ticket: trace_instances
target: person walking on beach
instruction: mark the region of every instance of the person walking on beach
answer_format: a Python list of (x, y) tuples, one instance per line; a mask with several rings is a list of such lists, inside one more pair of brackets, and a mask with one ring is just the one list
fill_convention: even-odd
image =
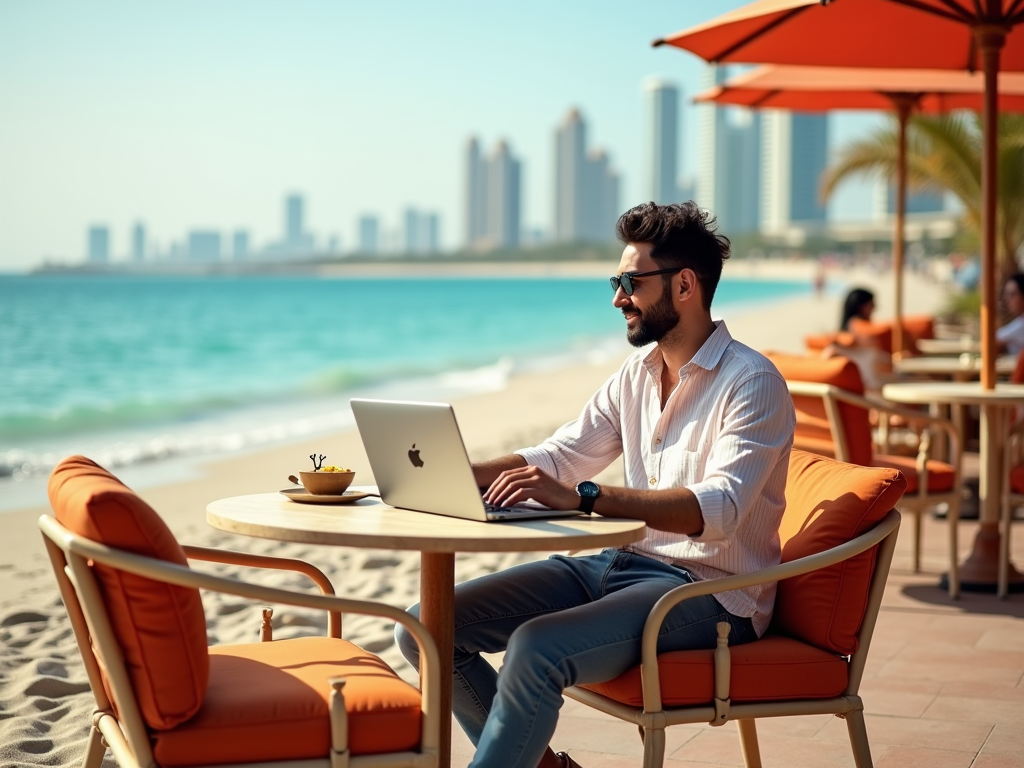
[[(644, 204), (627, 211), (617, 222), (617, 235), (625, 246), (613, 284), (613, 305), (624, 314), (628, 342), (637, 347), (655, 346), (632, 354), (584, 406), (582, 414), (538, 446), (473, 466), (487, 501), (506, 506), (531, 498), (552, 508), (643, 520), (648, 526), (646, 539), (628, 546), (579, 557), (554, 556), (462, 583), (456, 587), (453, 712), (477, 749), (470, 768), (572, 768), (576, 761), (549, 748), (565, 687), (610, 680), (639, 663), (643, 624), (654, 603), (671, 589), (690, 582), (761, 569), (780, 562), (779, 528), (795, 420), (792, 402), (783, 378), (765, 357), (731, 338), (724, 322), (711, 320), (710, 308), (729, 250), (729, 240), (716, 231), (714, 219), (691, 202), (669, 205)], [(659, 652), (716, 647), (718, 621), (729, 622), (731, 645), (753, 641), (766, 630), (772, 613), (775, 584), (686, 600), (670, 613), (661, 631)], [(623, 456), (626, 487), (599, 487), (590, 478)], [(403, 655), (418, 667), (416, 644), (400, 628), (396, 634)], [(480, 654), (506, 651), (500, 675)]]

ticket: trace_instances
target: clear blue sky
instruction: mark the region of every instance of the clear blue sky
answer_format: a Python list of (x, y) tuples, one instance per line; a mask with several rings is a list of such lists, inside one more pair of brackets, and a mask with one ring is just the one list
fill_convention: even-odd
[[(128, 253), (130, 227), (140, 219), (162, 248), (192, 228), (249, 229), (256, 247), (281, 235), (284, 194), (295, 190), (306, 195), (308, 227), (321, 236), (339, 234), (346, 249), (354, 243), (356, 217), (367, 212), (381, 215), (386, 226), (396, 226), (401, 209), (409, 205), (442, 213), (444, 245), (460, 243), (461, 150), (466, 137), (476, 133), (488, 148), (503, 137), (524, 162), (525, 224), (550, 229), (553, 131), (570, 107), (578, 106), (589, 124), (591, 144), (606, 148), (623, 177), (622, 206), (633, 204), (642, 196), (642, 81), (651, 74), (678, 81), (684, 93), (682, 173), (692, 175), (696, 166), (695, 120), (688, 99), (701, 88), (703, 61), (676, 48), (651, 49), (649, 42), (743, 4), (745, 0), (518, 1), (497, 3), (445, 0), (406, 2), (180, 0), (145, 2), (4, 0), (0, 13), (0, 270), (23, 269), (48, 258), (81, 261), (90, 223), (110, 225), (115, 259)], [(878, 116), (848, 114), (832, 119), (833, 145), (879, 120)], [(835, 203), (843, 219), (867, 212), (866, 190), (850, 187)]]

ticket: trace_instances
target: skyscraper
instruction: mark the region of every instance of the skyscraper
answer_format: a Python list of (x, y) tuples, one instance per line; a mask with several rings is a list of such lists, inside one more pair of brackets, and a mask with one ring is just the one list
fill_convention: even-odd
[(206, 230), (194, 230), (188, 234), (188, 258), (192, 261), (212, 262), (221, 260), (221, 236), (219, 232)]
[(132, 232), (132, 259), (136, 262), (141, 262), (145, 260), (146, 244), (145, 230), (144, 226), (141, 222), (137, 222), (134, 226)]
[[(701, 104), (696, 107), (697, 113), (699, 148), (696, 191), (696, 201), (698, 205), (719, 215), (724, 208), (728, 199), (726, 158), (728, 144), (726, 114), (725, 110), (713, 104)], [(711, 63), (705, 70), (703, 86), (709, 88), (722, 83), (726, 78), (726, 68)]]
[(232, 246), (232, 252), (233, 258), (237, 261), (247, 260), (249, 256), (250, 246), (249, 232), (245, 230), (237, 230), (233, 233)]
[(419, 244), (420, 237), (419, 228), (419, 213), (415, 210), (410, 208), (405, 210), (403, 218), (404, 224), (403, 230), (404, 238), (404, 246), (403, 251), (406, 253), (414, 253), (420, 251)]
[(91, 226), (88, 231), (88, 262), (95, 264), (105, 264), (109, 262), (110, 251), (109, 234), (109, 228), (105, 226)]
[(570, 111), (562, 124), (556, 131), (555, 150), (555, 192), (554, 235), (556, 241), (565, 242), (582, 239), (583, 221), (583, 195), (586, 153), (586, 127), (578, 110), (574, 108)]
[(678, 176), (679, 172), (678, 163), (679, 126), (678, 89), (674, 84), (652, 78), (644, 84), (644, 93), (647, 130), (644, 164), (645, 168), (645, 186), (644, 201), (652, 201), (661, 204), (679, 201)]
[(482, 159), (478, 140), (472, 136), (467, 142), (464, 158), (464, 178), (465, 243), (467, 247), (474, 248), (486, 238), (485, 164)]
[(720, 210), (715, 211), (722, 229), (730, 234), (758, 231), (760, 221), (761, 175), (761, 118), (759, 112), (736, 107), (727, 114), (725, 155), (723, 159), (725, 168), (724, 176), (725, 180), (724, 192)]
[(364, 254), (377, 254), (380, 249), (380, 227), (379, 220), (376, 216), (368, 215), (364, 215), (359, 218), (358, 223), (358, 252)]
[(285, 241), (289, 249), (297, 249), (301, 246), (304, 229), (304, 201), (301, 195), (293, 194), (286, 197), (285, 206)]
[(555, 153), (555, 191), (554, 232), (555, 240), (560, 242), (589, 241), (603, 242), (614, 239), (614, 227), (618, 214), (619, 176), (611, 167), (607, 153), (599, 149), (588, 153), (586, 143), (586, 126), (578, 110), (572, 109), (556, 132)]
[[(873, 199), (874, 219), (883, 220), (895, 214), (895, 185), (888, 179), (876, 182)], [(912, 192), (908, 191), (905, 213), (937, 213), (945, 210), (945, 202), (942, 194), (933, 192)]]
[(512, 154), (509, 144), (504, 140), (498, 140), (490, 156), (483, 157), (479, 144), (474, 137), (468, 143), (465, 157), (466, 215), (466, 246), (471, 249), (486, 250), (497, 248), (518, 248), (520, 240), (521, 220), (521, 162)]
[(785, 232), (793, 223), (825, 223), (826, 209), (819, 196), (820, 177), (827, 163), (828, 131), (828, 119), (826, 115), (766, 109), (762, 115), (762, 201), (761, 229), (767, 234)]

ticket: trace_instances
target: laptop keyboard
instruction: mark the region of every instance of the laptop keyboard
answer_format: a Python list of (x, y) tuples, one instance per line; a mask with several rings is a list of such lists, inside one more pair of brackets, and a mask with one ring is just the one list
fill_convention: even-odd
[(524, 514), (533, 511), (537, 511), (534, 509), (532, 510), (528, 507), (503, 507), (484, 501), (484, 506), (487, 513), (492, 514), (497, 513), (506, 514)]

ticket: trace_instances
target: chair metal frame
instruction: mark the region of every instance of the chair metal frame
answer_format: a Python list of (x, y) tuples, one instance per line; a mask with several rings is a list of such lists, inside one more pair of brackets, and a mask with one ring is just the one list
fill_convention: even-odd
[[(915, 461), (918, 480), (916, 493), (905, 493), (898, 507), (902, 511), (914, 513), (912, 565), (914, 571), (919, 573), (922, 535), (922, 517), (925, 511), (941, 503), (948, 505), (949, 564), (948, 591), (950, 598), (957, 599), (960, 593), (958, 550), (958, 530), (961, 500), (962, 444), (960, 432), (952, 421), (880, 400), (863, 396), (832, 384), (791, 380), (786, 380), (791, 396), (818, 397), (823, 401), (837, 461), (849, 462), (849, 446), (839, 407), (841, 402), (865, 409), (865, 420), (868, 411), (897, 416), (910, 423), (923, 425)], [(927, 465), (933, 445), (931, 431), (936, 428), (942, 431), (947, 441), (949, 462), (955, 472), (951, 491), (932, 493), (928, 492), (928, 472)], [(794, 447), (801, 447), (798, 438)], [(874, 449), (872, 455), (880, 455)]]
[[(708, 723), (716, 727), (732, 719), (737, 722), (744, 761), (747, 768), (760, 768), (761, 762), (755, 723), (756, 718), (798, 715), (831, 714), (845, 718), (857, 768), (871, 768), (872, 764), (859, 689), (893, 554), (901, 518), (894, 508), (870, 530), (847, 542), (824, 551), (752, 573), (700, 581), (678, 587), (665, 594), (653, 607), (646, 621), (642, 637), (641, 674), (643, 707), (633, 707), (581, 687), (570, 687), (563, 692), (571, 698), (605, 713), (638, 726), (644, 743), (644, 768), (661, 768), (665, 757), (665, 728), (670, 725)], [(670, 610), (683, 600), (778, 581), (839, 563), (876, 546), (878, 550), (863, 621), (858, 634), (858, 648), (848, 659), (848, 683), (842, 695), (833, 698), (732, 703), (729, 698), (730, 655), (724, 636), (728, 631), (728, 623), (719, 624), (719, 645), (714, 654), (715, 699), (707, 704), (681, 707), (666, 707), (663, 702), (658, 668), (657, 645), (660, 628)]]
[[(185, 566), (116, 549), (71, 532), (50, 515), (42, 515), (39, 524), (96, 702), (83, 768), (98, 768), (108, 747), (121, 768), (149, 768), (157, 766), (145, 724), (90, 561), (164, 583), (234, 595), (261, 602), (288, 605), (326, 611), (328, 615), (327, 637), (341, 638), (341, 613), (358, 613), (392, 620), (408, 629), (420, 647), (421, 738), (419, 751), (353, 756), (349, 754), (347, 713), (344, 706), (343, 678), (331, 678), (330, 714), (332, 741), (331, 753), (322, 759), (259, 763), (262, 768), (437, 768), (439, 760), (440, 704), (439, 658), (435, 643), (422, 624), (405, 611), (380, 602), (337, 597), (328, 577), (314, 566), (301, 560), (190, 546), (182, 547), (189, 559), (233, 565), (296, 571), (305, 574), (320, 588), (320, 594), (304, 593), (249, 583), (196, 571)], [(120, 714), (116, 716), (103, 682), (103, 672)]]

